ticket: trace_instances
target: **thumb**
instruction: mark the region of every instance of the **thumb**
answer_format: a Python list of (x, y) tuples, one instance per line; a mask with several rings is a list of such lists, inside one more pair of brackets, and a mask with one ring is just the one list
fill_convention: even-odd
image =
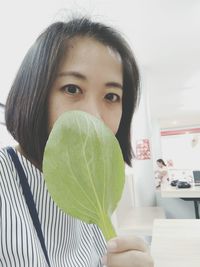
[(113, 253), (117, 253), (129, 250), (137, 250), (143, 252), (147, 252), (149, 249), (146, 243), (140, 238), (136, 236), (123, 236), (119, 237), (116, 237), (108, 241), (107, 246), (107, 248), (108, 252)]

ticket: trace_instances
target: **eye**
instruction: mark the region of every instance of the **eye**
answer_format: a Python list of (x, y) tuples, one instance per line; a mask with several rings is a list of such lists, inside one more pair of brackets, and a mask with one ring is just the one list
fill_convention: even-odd
[(72, 95), (81, 93), (81, 89), (77, 86), (72, 84), (70, 84), (65, 86), (61, 89), (63, 89), (65, 93)]
[(120, 96), (114, 93), (108, 93), (107, 95), (106, 93), (105, 99), (109, 101), (110, 102), (119, 102), (121, 98)]

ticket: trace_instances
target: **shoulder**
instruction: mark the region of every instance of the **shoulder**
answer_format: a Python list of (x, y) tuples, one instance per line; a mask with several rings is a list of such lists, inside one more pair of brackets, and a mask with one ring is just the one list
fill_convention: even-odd
[(8, 188), (12, 187), (12, 177), (16, 174), (13, 172), (15, 172), (13, 164), (9, 155), (6, 149), (7, 148), (0, 148), (0, 201), (4, 200), (2, 198), (6, 199), (7, 191), (11, 189)]
[(6, 149), (7, 148), (0, 148), (0, 176), (9, 176), (10, 173), (13, 173), (14, 170), (12, 161)]
[(0, 167), (3, 167), (11, 164), (11, 161), (10, 156), (9, 156), (7, 151), (6, 148), (0, 148)]

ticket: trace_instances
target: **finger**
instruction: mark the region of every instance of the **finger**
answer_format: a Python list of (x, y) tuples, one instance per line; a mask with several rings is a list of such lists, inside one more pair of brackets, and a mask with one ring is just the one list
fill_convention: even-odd
[(140, 238), (136, 236), (121, 236), (112, 239), (108, 241), (107, 246), (108, 253), (109, 252), (117, 252), (117, 253), (130, 250), (136, 250), (144, 252), (147, 252), (149, 249), (146, 243)]
[(131, 250), (133, 251), (128, 251), (121, 253), (111, 253), (107, 254), (106, 258), (106, 262), (105, 260), (104, 263), (107, 267), (120, 267), (124, 266), (129, 267), (153, 267), (153, 261), (151, 257), (148, 253), (135, 250)]

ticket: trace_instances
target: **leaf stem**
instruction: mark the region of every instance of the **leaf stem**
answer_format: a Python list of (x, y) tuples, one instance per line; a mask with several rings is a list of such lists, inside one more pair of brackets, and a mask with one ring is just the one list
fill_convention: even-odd
[(100, 228), (106, 240), (107, 241), (116, 236), (116, 232), (113, 225), (112, 224), (110, 217), (106, 214), (104, 213), (101, 218), (103, 218), (99, 221), (98, 225)]

